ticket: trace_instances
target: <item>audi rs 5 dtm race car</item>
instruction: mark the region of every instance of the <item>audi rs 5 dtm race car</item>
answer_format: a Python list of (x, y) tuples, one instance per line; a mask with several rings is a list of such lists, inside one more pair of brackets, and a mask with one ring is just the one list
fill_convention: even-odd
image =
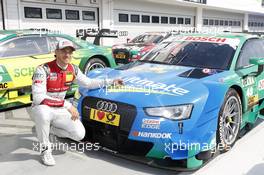
[(147, 55), (138, 61), (112, 69), (108, 68), (102, 70), (98, 69), (90, 72), (88, 76), (94, 78), (113, 78), (122, 77), (124, 81), (124, 86), (111, 86), (95, 90), (79, 89), (79, 98), (78, 109), (86, 129), (86, 139), (95, 142), (99, 142), (103, 150), (107, 150), (118, 155), (123, 155), (127, 158), (136, 159), (154, 166), (165, 166), (171, 168), (186, 168), (190, 170), (197, 169), (213, 156), (214, 150), (218, 152), (226, 152), (234, 145), (242, 129), (255, 122), (261, 115), (264, 105), (264, 74), (263, 70), (264, 60), (264, 40), (254, 35), (229, 33), (218, 35), (183, 34), (169, 38), (150, 51)]
[[(97, 68), (102, 68), (107, 66), (112, 67), (116, 66), (114, 59), (112, 57), (112, 52), (110, 48), (96, 46), (85, 41), (80, 40), (67, 35), (49, 32), (50, 31), (34, 30), (12, 31), (4, 30), (6, 31), (0, 31), (0, 110), (15, 106), (31, 103), (30, 97), (31, 93), (32, 76), (36, 67), (41, 64), (48, 62), (54, 59), (54, 52), (57, 42), (63, 39), (72, 41), (77, 49), (73, 54), (73, 58), (72, 63), (80, 66), (80, 69), (86, 73), (90, 70)], [(73, 94), (77, 87), (75, 84), (67, 94)]]

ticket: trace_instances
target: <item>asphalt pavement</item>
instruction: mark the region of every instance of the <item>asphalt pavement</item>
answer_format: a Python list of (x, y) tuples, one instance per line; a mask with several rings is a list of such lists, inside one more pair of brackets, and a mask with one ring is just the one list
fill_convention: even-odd
[(144, 164), (142, 164), (116, 157), (101, 151), (96, 151), (95, 147), (89, 145), (88, 149), (84, 149), (84, 145), (81, 145), (76, 142), (66, 139), (53, 142), (57, 144), (57, 146), (61, 144), (66, 151), (56, 150), (55, 149), (54, 154), (57, 164), (51, 168), (41, 164), (40, 159), (37, 140), (35, 134), (34, 124), (31, 120), (28, 113), (31, 108), (21, 108), (19, 109), (13, 110), (0, 113), (0, 175), (15, 175), (32, 174), (36, 175), (47, 174), (51, 175), (64, 174), (64, 175), (79, 174), (114, 175), (150, 175), (148, 174), (161, 175), (165, 174), (167, 175), (174, 174), (185, 175), (189, 174), (200, 175), (222, 175), (226, 174), (231, 175), (264, 175), (264, 123), (260, 119), (257, 125), (249, 132), (239, 139), (233, 149), (226, 153), (219, 155), (199, 170), (194, 172), (177, 172), (150, 167)]

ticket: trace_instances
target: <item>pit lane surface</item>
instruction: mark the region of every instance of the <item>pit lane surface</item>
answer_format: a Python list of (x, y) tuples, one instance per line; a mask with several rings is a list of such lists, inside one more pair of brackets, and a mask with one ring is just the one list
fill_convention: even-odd
[[(55, 157), (57, 164), (53, 167), (47, 167), (41, 164), (39, 153), (34, 148), (34, 144), (37, 144), (35, 136), (34, 125), (30, 118), (28, 113), (31, 108), (27, 107), (4, 112), (0, 112), (0, 175), (9, 175), (32, 174), (36, 175), (45, 174), (53, 175), (62, 174), (66, 175), (75, 174), (117, 175), (143, 175), (154, 174), (159, 175), (164, 174), (168, 175), (173, 174), (185, 175), (189, 174), (202, 175), (220, 175), (224, 174), (237, 175), (263, 175), (264, 167), (264, 123), (260, 119), (256, 126), (248, 133), (238, 140), (234, 148), (230, 151), (215, 158), (199, 170), (194, 172), (177, 172), (154, 168), (127, 160), (122, 159), (100, 151), (85, 151), (82, 154), (82, 149), (65, 151), (65, 153), (61, 151), (54, 151)], [(75, 142), (68, 140), (63, 140), (69, 144), (74, 144)]]

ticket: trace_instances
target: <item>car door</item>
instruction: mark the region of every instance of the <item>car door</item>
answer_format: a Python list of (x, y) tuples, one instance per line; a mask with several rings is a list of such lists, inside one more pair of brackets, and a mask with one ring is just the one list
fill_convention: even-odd
[(0, 45), (2, 51), (0, 54), (0, 65), (1, 65), (0, 69), (0, 73), (5, 74), (9, 82), (12, 82), (5, 88), (1, 88), (4, 89), (17, 88), (22, 87), (31, 86), (32, 80), (32, 76), (37, 66), (46, 62), (50, 61), (54, 59), (54, 55), (50, 53), (50, 49), (47, 42), (47, 38), (45, 36), (41, 36), (37, 35), (35, 36), (27, 36), (17, 37), (13, 39), (9, 40), (5, 42)]
[(246, 110), (250, 109), (257, 105), (260, 100), (264, 98), (264, 72), (262, 72), (258, 75), (256, 77), (256, 73), (258, 70), (258, 66), (254, 65), (251, 65), (249, 62), (250, 58), (255, 57), (260, 58), (264, 58), (264, 40), (262, 39), (257, 38), (253, 39), (250, 39), (245, 43), (240, 52), (240, 53), (236, 66), (237, 73), (241, 76), (241, 81), (243, 89), (243, 94), (245, 94), (246, 99), (244, 99), (247, 105)]

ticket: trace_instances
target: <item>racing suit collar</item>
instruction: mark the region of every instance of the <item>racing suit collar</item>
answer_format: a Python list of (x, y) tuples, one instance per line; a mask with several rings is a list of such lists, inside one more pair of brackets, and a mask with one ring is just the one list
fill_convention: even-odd
[(57, 66), (62, 70), (66, 70), (68, 66), (68, 64), (64, 67), (60, 66), (57, 61), (58, 60), (55, 61)]

